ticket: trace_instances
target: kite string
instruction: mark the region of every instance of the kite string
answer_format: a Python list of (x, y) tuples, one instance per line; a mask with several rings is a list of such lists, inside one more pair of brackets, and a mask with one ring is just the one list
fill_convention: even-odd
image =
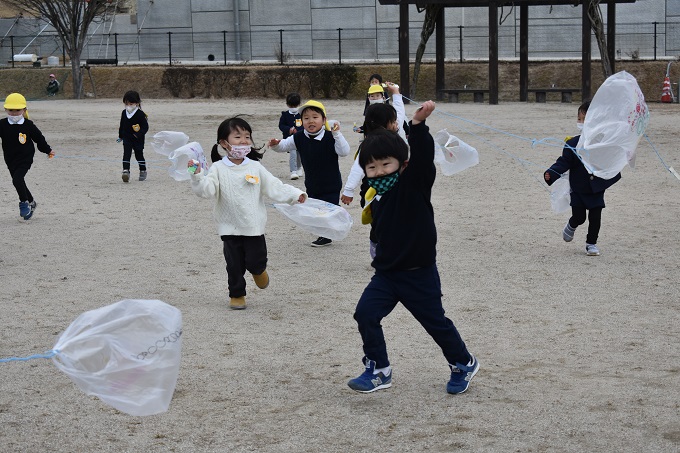
[(0, 363), (3, 363), (17, 361), (26, 361), (39, 358), (44, 359), (49, 359), (55, 356), (61, 352), (58, 350), (51, 350), (41, 354), (36, 354), (25, 357), (18, 357), (0, 358)]

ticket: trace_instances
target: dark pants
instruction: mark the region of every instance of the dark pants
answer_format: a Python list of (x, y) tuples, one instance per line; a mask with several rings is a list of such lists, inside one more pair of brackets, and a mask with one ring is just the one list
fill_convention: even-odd
[(246, 282), (244, 276), (246, 271), (257, 276), (266, 270), (267, 258), (267, 252), (265, 239), (264, 235), (258, 236), (240, 236), (227, 235), (221, 236), (223, 243), (223, 250), (226, 262), (226, 268), (228, 275), (229, 297), (241, 297), (246, 295)]
[(327, 193), (323, 193), (311, 192), (307, 190), (308, 197), (317, 199), (322, 200), (335, 205), (339, 206), (340, 198), (340, 189), (336, 192)]
[(140, 171), (146, 171), (145, 159), (143, 153), (143, 148), (139, 149), (133, 149), (132, 145), (127, 144), (123, 144), (124, 149), (123, 160), (123, 170), (130, 170), (131, 157), (134, 150), (135, 158), (138, 162)]
[(354, 317), (358, 324), (359, 331), (362, 337), (364, 354), (368, 358), (376, 362), (376, 369), (390, 366), (384, 337), (380, 321), (389, 314), (399, 301), (415, 317), (440, 347), (449, 364), (467, 364), (471, 357), (453, 322), (446, 317), (441, 300), (441, 285), (436, 264), (428, 267), (405, 271), (376, 271), (370, 282), (364, 291), (357, 305)]
[(33, 197), (25, 183), (25, 177), (27, 173), (31, 166), (22, 165), (9, 170), (12, 178), (12, 182), (17, 192), (20, 201), (22, 202), (26, 201), (30, 203), (34, 201)]
[(569, 220), (569, 225), (574, 229), (586, 222), (586, 209), (588, 212), (588, 230), (586, 240), (587, 244), (596, 244), (601, 226), (601, 222), (602, 208), (592, 208), (587, 210), (585, 207), (577, 206), (572, 206), (572, 216)]

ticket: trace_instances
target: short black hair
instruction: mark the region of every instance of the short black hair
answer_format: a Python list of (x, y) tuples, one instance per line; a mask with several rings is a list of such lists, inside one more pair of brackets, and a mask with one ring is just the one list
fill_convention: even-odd
[(586, 114), (589, 108), (591, 101), (585, 101), (580, 105), (578, 109), (578, 113)]
[(377, 74), (372, 74), (369, 78), (369, 84), (372, 79), (377, 79), (381, 84), (383, 81), (382, 77), (381, 75), (376, 73)]
[(286, 104), (289, 106), (293, 107), (297, 107), (299, 106), (301, 102), (301, 98), (299, 94), (294, 92), (287, 95), (286, 100)]
[(396, 133), (386, 129), (378, 129), (367, 135), (361, 144), (361, 149), (359, 153), (359, 164), (364, 170), (366, 165), (373, 161), (394, 157), (402, 164), (408, 159), (408, 146), (404, 140)]
[(123, 97), (123, 101), (124, 103), (128, 102), (131, 103), (140, 104), (141, 103), (141, 99), (139, 93), (136, 91), (130, 90), (125, 93)]
[(364, 134), (368, 134), (380, 128), (386, 128), (389, 123), (397, 121), (397, 114), (395, 108), (388, 104), (380, 103), (370, 105), (366, 110), (365, 119), (362, 128)]

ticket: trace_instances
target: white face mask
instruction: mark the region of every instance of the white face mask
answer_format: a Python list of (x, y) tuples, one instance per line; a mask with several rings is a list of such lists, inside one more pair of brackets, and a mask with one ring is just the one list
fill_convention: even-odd
[(126, 111), (130, 114), (131, 114), (138, 108), (135, 104), (134, 106), (126, 106)]
[(8, 121), (11, 123), (17, 124), (18, 123), (23, 119), (23, 115), (14, 116), (8, 114), (7, 117), (8, 117)]
[(579, 130), (582, 130), (583, 128), (584, 123), (577, 123), (576, 125)]
[(234, 159), (242, 159), (246, 157), (250, 153), (252, 149), (250, 145), (231, 145), (229, 150), (227, 148), (227, 154), (229, 158)]
[(380, 104), (384, 103), (384, 99), (373, 99), (369, 100), (369, 102), (370, 105), (376, 104)]
[(289, 113), (294, 115), (298, 113), (298, 108), (290, 108), (289, 111)]

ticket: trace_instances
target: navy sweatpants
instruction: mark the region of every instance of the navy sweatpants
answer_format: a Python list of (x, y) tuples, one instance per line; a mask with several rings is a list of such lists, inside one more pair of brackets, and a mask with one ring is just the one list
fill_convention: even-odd
[(376, 362), (376, 368), (383, 368), (389, 366), (389, 362), (381, 322), (396, 306), (399, 301), (420, 323), (440, 347), (449, 364), (467, 364), (471, 357), (453, 322), (446, 317), (441, 300), (441, 284), (436, 264), (428, 267), (405, 271), (376, 271), (370, 282), (364, 291), (357, 305), (354, 317), (358, 324), (359, 331), (362, 337), (364, 354), (368, 358)]
[(266, 243), (264, 235), (258, 236), (243, 236), (223, 235), (221, 238), (223, 242), (223, 251), (226, 262), (226, 268), (228, 276), (228, 281), (229, 297), (235, 298), (245, 296), (246, 290), (245, 272), (247, 271), (257, 276), (266, 270), (267, 260), (267, 252)]

